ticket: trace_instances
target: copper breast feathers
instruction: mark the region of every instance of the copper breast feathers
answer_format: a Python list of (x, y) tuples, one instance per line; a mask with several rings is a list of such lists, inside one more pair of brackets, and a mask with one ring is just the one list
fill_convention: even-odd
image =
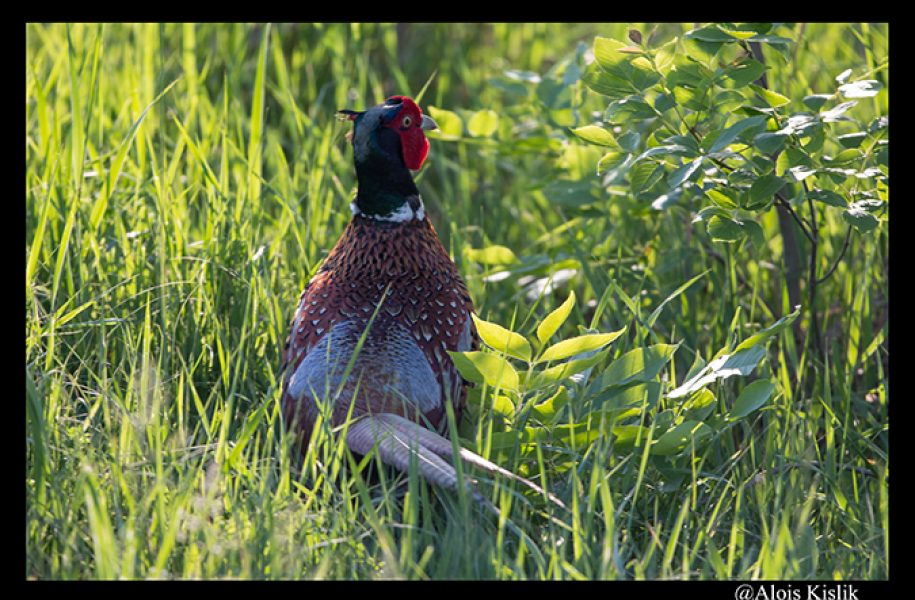
[(464, 396), (463, 383), (446, 351), (467, 351), (478, 345), (471, 317), (473, 305), (465, 285), (428, 219), (414, 220), (403, 223), (385, 223), (356, 215), (300, 298), (283, 355), (285, 375), (283, 397), (286, 414), (297, 409), (306, 426), (314, 424), (318, 402), (332, 398), (334, 421), (342, 421), (348, 413), (393, 412), (442, 430), (445, 420), (444, 402), (451, 401), (458, 417)]

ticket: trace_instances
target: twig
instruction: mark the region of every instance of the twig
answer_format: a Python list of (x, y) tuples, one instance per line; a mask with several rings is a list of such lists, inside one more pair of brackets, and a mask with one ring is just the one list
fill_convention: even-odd
[(813, 243), (814, 243), (814, 238), (811, 232), (811, 228), (793, 208), (788, 201), (781, 196), (779, 192), (775, 196), (775, 203), (785, 210), (785, 212), (792, 217), (807, 239)]
[[(786, 200), (781, 195), (776, 194), (776, 203), (778, 207), (779, 226), (783, 241), (783, 252), (785, 265), (789, 302), (792, 307), (800, 304), (800, 255), (793, 229), (786, 215), (790, 216), (812, 244), (816, 245), (815, 237), (808, 228)], [(759, 42), (750, 42), (744, 46), (758, 62), (765, 64), (762, 48)], [(762, 88), (768, 89), (768, 82), (765, 70), (755, 82)], [(792, 327), (796, 340), (801, 338), (800, 320), (796, 320)], [(816, 319), (815, 312), (811, 318)]]
[[(810, 231), (810, 226), (793, 208), (790, 204), (780, 193), (775, 193), (775, 204), (781, 207), (794, 219), (798, 226), (808, 239), (813, 242), (813, 237)], [(708, 156), (711, 161), (722, 170), (729, 173), (735, 169), (719, 159)]]
[(848, 226), (842, 249), (841, 250), (839, 255), (832, 266), (830, 268), (825, 275), (815, 281), (818, 284), (824, 282), (833, 274), (844, 257), (850, 245), (850, 241), (853, 230), (852, 226)]
[(812, 235), (810, 256), (808, 266), (808, 301), (811, 318), (812, 332), (813, 340), (817, 353), (822, 355), (823, 351), (820, 335), (819, 321), (815, 307), (817, 283), (816, 274), (816, 268), (819, 242), (818, 229), (816, 221), (816, 212), (812, 199), (809, 194), (809, 190), (805, 181), (802, 181), (811, 216)]

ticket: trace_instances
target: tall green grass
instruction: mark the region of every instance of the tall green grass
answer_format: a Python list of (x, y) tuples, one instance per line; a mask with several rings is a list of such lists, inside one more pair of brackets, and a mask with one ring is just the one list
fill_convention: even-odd
[[(575, 335), (579, 326), (628, 333), (613, 346), (613, 357), (645, 343), (683, 344), (663, 378), (680, 383), (694, 362), (774, 321), (785, 307), (777, 242), (750, 260), (739, 251), (710, 245), (689, 227), (686, 211), (659, 215), (620, 195), (585, 213), (551, 202), (542, 190), (560, 175), (591, 176), (596, 155), (563, 136), (565, 115), (546, 109), (532, 79), (589, 47), (596, 34), (624, 39), (627, 26), (551, 24), (435, 25), (333, 24), (287, 25), (31, 24), (26, 27), (26, 576), (41, 579), (142, 578), (547, 578), (886, 578), (888, 574), (886, 231), (855, 240), (821, 294), (831, 350), (823, 361), (795, 344), (790, 330), (774, 342), (763, 364), (778, 387), (770, 404), (673, 468), (649, 455), (647, 444), (622, 449), (608, 435), (493, 449), (494, 435), (521, 425), (522, 412), (500, 410), (493, 390), (477, 388), (461, 434), (471, 447), (544, 482), (571, 506), (567, 513), (504, 483), (481, 477), (480, 487), (503, 512), (497, 520), (462, 494), (445, 493), (411, 477), (355, 464), (336, 439), (322, 431), (304, 462), (298, 460), (279, 417), (279, 354), (298, 295), (346, 224), (354, 180), (345, 126), (333, 117), (337, 108), (365, 108), (393, 93), (416, 94), (432, 78), (421, 104), (469, 116), (484, 108), (499, 114), (496, 134), (435, 140), (419, 184), (432, 219), (468, 282), (480, 316), (527, 333), (573, 289), (578, 300), (560, 335)], [(872, 68), (886, 56), (886, 26), (812, 24), (785, 28), (801, 40), (791, 60), (772, 64), (781, 92), (801, 97), (847, 67)], [(511, 248), (528, 269), (500, 281), (472, 250), (497, 245)], [(667, 304), (651, 327), (644, 320), (681, 284), (707, 270), (708, 274)], [(717, 411), (731, 406), (741, 384), (728, 380), (716, 385)], [(565, 268), (575, 272), (549, 293), (527, 293)], [(826, 218), (824, 239), (839, 248), (845, 226)], [(601, 102), (589, 98), (574, 118), (586, 123)], [(688, 28), (664, 23), (657, 35), (680, 34)], [(650, 416), (681, 408), (665, 398)]]

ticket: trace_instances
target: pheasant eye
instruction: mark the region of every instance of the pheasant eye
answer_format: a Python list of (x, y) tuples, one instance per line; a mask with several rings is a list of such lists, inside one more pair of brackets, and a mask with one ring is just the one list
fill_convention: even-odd
[(402, 127), (406, 128), (410, 126), (412, 124), (412, 120), (410, 116), (405, 116), (402, 120)]

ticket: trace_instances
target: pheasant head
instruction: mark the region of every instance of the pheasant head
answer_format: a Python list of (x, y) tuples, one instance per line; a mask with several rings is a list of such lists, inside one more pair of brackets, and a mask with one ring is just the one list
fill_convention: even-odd
[(411, 172), (420, 169), (428, 154), (430, 145), (424, 131), (438, 128), (435, 121), (423, 112), (411, 98), (404, 96), (392, 96), (383, 103), (364, 111), (340, 110), (338, 114), (354, 123), (352, 141), (358, 186), (358, 193), (353, 205), (353, 213), (381, 220), (394, 221), (408, 220), (417, 217), (422, 218), (420, 213), (421, 203)]

